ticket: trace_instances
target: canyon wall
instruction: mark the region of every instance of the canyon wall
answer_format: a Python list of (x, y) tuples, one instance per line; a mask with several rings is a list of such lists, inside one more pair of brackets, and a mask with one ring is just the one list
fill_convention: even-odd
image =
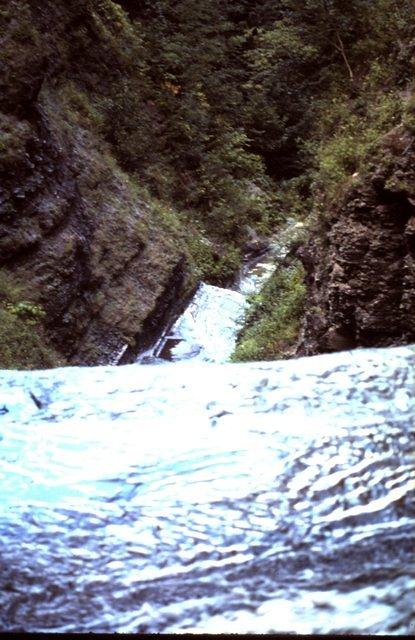
[(0, 262), (3, 278), (24, 289), (24, 298), (44, 311), (44, 337), (68, 363), (100, 364), (110, 362), (125, 344), (136, 345), (154, 324), (162, 324), (174, 301), (183, 297), (194, 284), (179, 232), (168, 227), (161, 212), (138, 191), (139, 184), (119, 167), (100, 129), (100, 116), (93, 106), (94, 97), (104, 94), (108, 84), (123, 71), (123, 50), (127, 35), (110, 32), (117, 28), (114, 19), (109, 20), (98, 4), (95, 14), (88, 2), (49, 3), (33, 2), (29, 8), (15, 1), (2, 14), (2, 45), (0, 83)]
[(336, 205), (332, 205), (319, 219), (310, 242), (297, 251), (306, 269), (307, 301), (299, 354), (309, 354), (359, 347), (384, 346), (415, 342), (415, 160), (414, 135), (401, 124), (384, 136), (376, 155), (359, 174), (354, 175), (349, 186)]

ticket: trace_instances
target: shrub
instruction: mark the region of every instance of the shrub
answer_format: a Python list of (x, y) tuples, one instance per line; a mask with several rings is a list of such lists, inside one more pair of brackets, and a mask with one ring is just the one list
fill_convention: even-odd
[(412, 93), (406, 102), (404, 114), (403, 118), (403, 122), (406, 128), (413, 134), (415, 134), (415, 93)]
[(45, 344), (41, 337), (34, 329), (34, 325), (33, 318), (28, 321), (11, 312), (7, 309), (0, 307), (0, 368), (7, 369), (37, 369), (59, 366), (59, 361), (55, 352)]
[(253, 296), (247, 314), (245, 327), (239, 335), (237, 345), (232, 357), (232, 361), (268, 360), (286, 358), (290, 355), (289, 351), (297, 340), (305, 299), (304, 271), (302, 266), (298, 261), (294, 261), (291, 265), (277, 270), (266, 283), (260, 293)]
[[(322, 110), (323, 121), (320, 126), (324, 132), (320, 140), (309, 143), (308, 152), (314, 156), (315, 169), (313, 174), (314, 182), (314, 188), (324, 193), (327, 201), (332, 201), (339, 195), (354, 173), (359, 172), (366, 161), (367, 157), (377, 149), (381, 135), (398, 123), (402, 117), (403, 107), (402, 99), (398, 91), (393, 90), (383, 93), (378, 90), (373, 90), (364, 100), (352, 100), (340, 95), (331, 99), (331, 107), (328, 103)], [(367, 85), (370, 86), (371, 79), (367, 78)]]
[(62, 364), (53, 348), (48, 345), (39, 321), (45, 316), (45, 312), (39, 305), (21, 299), (23, 291), (10, 275), (0, 271), (0, 368), (7, 369), (26, 369), (54, 367)]

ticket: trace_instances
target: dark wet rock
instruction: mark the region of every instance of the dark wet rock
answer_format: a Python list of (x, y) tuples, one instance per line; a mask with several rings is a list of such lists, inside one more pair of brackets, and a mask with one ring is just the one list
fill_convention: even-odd
[[(0, 158), (0, 266), (19, 284), (23, 283), (31, 300), (45, 309), (45, 336), (67, 362), (89, 364), (110, 363), (127, 344), (142, 349), (155, 324), (166, 322), (177, 301), (189, 294), (189, 268), (179, 243), (158, 229), (148, 204), (138, 196), (128, 177), (116, 164), (104, 139), (92, 124), (79, 115), (79, 99), (93, 114), (91, 81), (99, 76), (100, 90), (104, 91), (120, 64), (110, 60), (114, 53), (105, 49), (105, 42), (94, 36), (94, 14), (85, 2), (36, 2), (27, 7), (15, 2), (4, 12), (5, 28), (2, 53), (9, 63), (0, 79), (0, 141), (5, 151)], [(17, 27), (23, 35), (21, 39), (13, 40)], [(89, 41), (88, 56), (81, 50)], [(78, 30), (83, 25), (83, 37)]]
[(308, 297), (301, 344), (298, 353), (309, 354), (356, 347), (385, 346), (413, 342), (415, 337), (415, 152), (413, 136), (402, 127), (398, 127), (383, 138), (381, 148), (382, 158), (359, 177), (357, 183), (350, 187), (340, 204), (329, 211), (326, 220), (308, 246), (300, 248), (297, 252), (307, 272)]

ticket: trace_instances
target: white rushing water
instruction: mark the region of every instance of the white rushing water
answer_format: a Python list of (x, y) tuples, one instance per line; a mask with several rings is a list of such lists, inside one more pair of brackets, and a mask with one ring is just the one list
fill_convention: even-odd
[(191, 359), (199, 361), (220, 363), (228, 360), (234, 348), (238, 331), (247, 305), (246, 298), (243, 294), (235, 291), (201, 283), (190, 304), (168, 332), (161, 339), (151, 351), (154, 356), (162, 359), (174, 361)]
[(0, 505), (0, 630), (19, 632), (150, 632), (413, 633), (415, 512), (414, 499), (414, 351), (409, 348), (360, 350), (285, 362), (222, 365), (191, 361), (163, 365), (75, 368), (33, 372), (0, 372), (0, 427), (2, 499)]
[[(239, 278), (232, 288), (223, 288), (206, 284), (202, 282), (184, 312), (168, 330), (148, 349), (137, 358), (137, 362), (146, 363), (178, 362), (184, 360), (192, 360), (201, 362), (220, 363), (228, 362), (236, 344), (237, 335), (243, 323), (244, 315), (248, 307), (249, 296), (258, 292), (287, 254), (291, 243), (303, 232), (303, 224), (289, 218), (285, 227), (271, 243), (267, 251), (244, 266)], [(122, 351), (117, 358), (121, 357)]]

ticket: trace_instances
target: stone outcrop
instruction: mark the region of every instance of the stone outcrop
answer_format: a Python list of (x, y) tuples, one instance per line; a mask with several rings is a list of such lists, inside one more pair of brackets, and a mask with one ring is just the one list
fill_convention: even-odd
[[(135, 345), (137, 351), (147, 338), (148, 328), (154, 322), (163, 324), (175, 300), (180, 300), (194, 286), (180, 239), (161, 222), (161, 215), (137, 190), (137, 186), (118, 166), (98, 126), (92, 104), (93, 87), (87, 86), (97, 78), (103, 91), (117, 68), (107, 41), (100, 42), (97, 19), (86, 3), (51, 3), (33, 2), (29, 8), (14, 3), (7, 18), (0, 63), (7, 62), (9, 75), (0, 73), (0, 266), (3, 272), (12, 276), (14, 282), (25, 287), (25, 295), (46, 311), (44, 323), (48, 339), (68, 363), (98, 364), (111, 362), (125, 344)], [(77, 37), (78, 49), (67, 36), (67, 32)], [(80, 45), (84, 40), (87, 50), (81, 51)]]
[(341, 202), (328, 213), (309, 244), (297, 251), (307, 271), (308, 297), (299, 354), (309, 354), (361, 347), (398, 345), (415, 341), (415, 156), (414, 137), (402, 126), (398, 126), (382, 138), (377, 158), (359, 175), (355, 175)]

